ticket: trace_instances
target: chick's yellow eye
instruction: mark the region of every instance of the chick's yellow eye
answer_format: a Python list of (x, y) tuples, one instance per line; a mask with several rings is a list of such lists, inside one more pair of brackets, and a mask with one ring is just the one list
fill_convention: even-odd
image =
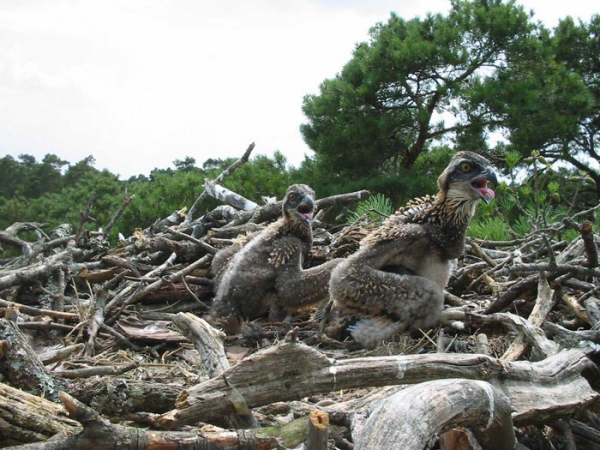
[(290, 201), (295, 202), (298, 198), (297, 194), (290, 194), (289, 199)]
[(463, 172), (467, 172), (471, 171), (471, 165), (468, 163), (462, 163), (461, 165), (461, 169)]

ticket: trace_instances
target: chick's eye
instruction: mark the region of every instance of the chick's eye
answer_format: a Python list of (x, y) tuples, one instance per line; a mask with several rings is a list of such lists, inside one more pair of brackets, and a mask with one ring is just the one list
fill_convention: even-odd
[(463, 172), (467, 172), (471, 171), (472, 168), (470, 164), (468, 163), (462, 163), (461, 165), (461, 169)]
[(293, 202), (297, 201), (298, 197), (298, 195), (296, 194), (290, 194), (289, 199), (289, 200)]

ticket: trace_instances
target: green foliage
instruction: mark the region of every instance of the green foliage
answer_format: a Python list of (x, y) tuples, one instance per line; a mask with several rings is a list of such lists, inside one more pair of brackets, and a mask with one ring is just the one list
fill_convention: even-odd
[(136, 228), (146, 228), (158, 219), (166, 217), (173, 212), (191, 206), (202, 190), (204, 179), (206, 174), (199, 171), (179, 170), (157, 171), (153, 171), (149, 180), (135, 181), (127, 184), (128, 193), (137, 195), (135, 199), (127, 208), (116, 228), (126, 236), (130, 234)]
[(381, 222), (395, 211), (390, 199), (381, 194), (376, 194), (371, 196), (357, 205), (356, 211), (351, 213), (349, 217), (349, 222), (353, 222), (360, 218), (365, 217), (370, 221), (375, 222)]
[[(582, 209), (577, 206), (581, 183), (580, 177), (574, 177), (572, 171), (555, 171), (544, 157), (535, 152), (523, 162), (529, 164), (532, 169), (529, 177), (522, 181), (517, 181), (515, 168), (520, 164), (521, 159), (515, 152), (506, 153), (506, 165), (513, 169), (510, 173), (511, 183), (501, 183), (496, 188), (496, 200), (489, 205), (482, 204), (478, 207), (476, 215), (470, 227), (469, 235), (485, 239), (492, 239), (492, 237), (482, 237), (488, 234), (496, 239), (501, 235), (506, 239), (513, 237), (525, 237), (531, 233), (545, 228), (560, 221), (574, 209)], [(572, 238), (569, 233), (565, 237)]]
[(571, 229), (567, 229), (562, 232), (562, 239), (566, 241), (568, 243), (570, 243), (580, 236), (581, 236), (581, 233), (577, 230)]
[[(117, 176), (107, 171), (99, 171), (93, 167), (94, 158), (89, 156), (75, 164), (69, 165), (63, 176), (59, 169), (65, 163), (49, 154), (41, 164), (29, 155), (21, 155), (19, 162), (8, 156), (0, 159), (0, 174), (4, 173), (6, 177), (0, 180), (0, 190), (4, 194), (0, 199), (0, 227), (5, 228), (17, 221), (47, 222), (51, 227), (70, 222), (75, 228), (80, 220), (80, 211), (85, 209), (89, 199), (93, 197), (93, 207), (90, 214), (96, 221), (85, 225), (87, 229), (96, 229), (106, 225), (120, 207), (125, 189), (136, 197), (113, 230), (113, 236), (120, 232), (127, 236), (137, 227), (146, 228), (158, 219), (164, 218), (173, 212), (191, 206), (202, 191), (205, 178), (215, 178), (235, 160), (209, 160), (205, 165), (207, 170), (194, 167), (195, 160), (189, 157), (175, 163), (177, 169), (154, 170), (149, 177), (142, 176), (134, 177), (127, 181), (119, 181)], [(276, 152), (273, 158), (259, 155), (243, 165), (224, 182), (225, 186), (261, 204), (261, 196), (277, 195), (281, 199), (292, 179), (286, 165), (286, 160), (280, 152)], [(208, 197), (202, 205), (203, 210), (210, 210), (220, 203)], [(35, 179), (37, 188), (33, 189), (31, 184), (21, 182), (28, 177)]]
[[(464, 1), (453, 1), (451, 10), (447, 17), (439, 14), (405, 20), (393, 13), (386, 24), (378, 24), (370, 30), (370, 41), (358, 44), (352, 58), (335, 78), (322, 82), (319, 95), (306, 95), (302, 108), (309, 121), (300, 127), (305, 140), (317, 155), (315, 163), (326, 167), (328, 172), (347, 178), (378, 172), (395, 176), (404, 176), (403, 170), (411, 168), (421, 154), (443, 139), (454, 137), (463, 149), (481, 150), (486, 129), (496, 125), (486, 110), (468, 101), (476, 84), (490, 76), (489, 67), (494, 66), (501, 72), (505, 69), (506, 54), (523, 55), (527, 46), (534, 45), (533, 26), (523, 8), (510, 2), (480, 0)], [(442, 118), (443, 114), (455, 116), (457, 123), (446, 124)]]
[(509, 226), (500, 218), (487, 217), (482, 219), (474, 219), (471, 223), (468, 230), (468, 235), (473, 238), (496, 241), (503, 241), (511, 239), (511, 237)]
[(505, 162), (508, 168), (512, 170), (513, 169), (515, 169), (520, 162), (521, 160), (521, 154), (515, 151), (507, 151), (504, 156), (505, 156)]
[[(292, 183), (290, 174), (286, 167), (286, 159), (281, 152), (277, 151), (272, 159), (263, 155), (259, 155), (251, 159), (248, 163), (241, 166), (229, 177), (225, 180), (225, 185), (230, 189), (262, 205), (261, 196), (276, 196), (281, 199), (284, 195), (287, 188)], [(310, 179), (298, 180), (303, 183), (308, 184), (314, 189)]]
[[(570, 16), (561, 20), (549, 42), (557, 65), (566, 73), (564, 77), (576, 78), (572, 83), (577, 83), (577, 91), (561, 91), (564, 101), (558, 107), (558, 113), (564, 116), (565, 110), (572, 113), (567, 122), (573, 133), (555, 140), (540, 148), (540, 152), (547, 157), (561, 159), (571, 164), (593, 179), (597, 196), (600, 196), (600, 173), (595, 167), (600, 161), (598, 150), (600, 143), (600, 75), (600, 15), (594, 15), (588, 23), (580, 21), (576, 24)], [(595, 165), (588, 162), (593, 161)]]
[(21, 154), (18, 161), (10, 156), (6, 156), (0, 159), (0, 205), (9, 198), (21, 196), (31, 199), (38, 198), (47, 193), (59, 191), (62, 186), (62, 179), (61, 168), (68, 163), (62, 160), (55, 155), (51, 154), (47, 154), (40, 163), (31, 155)]

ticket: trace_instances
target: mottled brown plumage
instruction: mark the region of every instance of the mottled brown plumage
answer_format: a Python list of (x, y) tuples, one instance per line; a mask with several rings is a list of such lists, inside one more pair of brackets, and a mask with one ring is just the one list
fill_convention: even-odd
[(217, 254), (214, 261), (217, 266), (222, 266), (225, 261), (229, 260), (216, 278), (218, 282), (211, 312), (212, 318), (229, 333), (240, 332), (242, 320), (267, 316), (273, 320), (283, 319), (286, 315), (321, 302), (327, 298), (327, 291), (331, 270), (340, 260), (332, 260), (319, 266), (304, 270), (303, 264), (312, 246), (312, 235), (311, 224), (314, 206), (314, 192), (310, 187), (300, 184), (290, 186), (283, 201), (283, 217), (253, 237), (236, 253), (232, 257), (227, 253), (232, 251), (225, 249), (223, 255)]
[(365, 237), (358, 251), (336, 267), (332, 274), (330, 284), (330, 296), (337, 306), (363, 318), (350, 330), (356, 341), (366, 347), (373, 346), (379, 341), (404, 330), (428, 327), (436, 322), (442, 309), (443, 289), (448, 282), (453, 262), (464, 251), (465, 233), (479, 200), (490, 201), (495, 193), (487, 187), (487, 181), (496, 182), (496, 177), (489, 162), (479, 155), (469, 152), (458, 152), (438, 179), (439, 194), (413, 200), (390, 217), (378, 228)]

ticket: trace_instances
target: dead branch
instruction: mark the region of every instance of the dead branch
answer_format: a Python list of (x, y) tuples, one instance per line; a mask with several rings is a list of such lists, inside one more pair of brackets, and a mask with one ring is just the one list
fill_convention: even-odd
[(485, 382), (459, 379), (433, 381), (408, 387), (368, 408), (373, 410), (364, 424), (362, 417), (353, 424), (353, 434), (356, 450), (373, 450), (399, 448), (414, 449), (428, 448), (434, 443), (441, 432), (453, 427), (462, 427), (470, 429), (476, 437), (481, 448), (493, 450), (512, 450), (517, 446), (511, 416), (511, 404), (502, 391)]
[(61, 388), (60, 383), (44, 366), (29, 343), (27, 339), (14, 323), (6, 319), (0, 319), (0, 340), (5, 342), (3, 355), (0, 361), (0, 372), (5, 380), (6, 380), (14, 386), (33, 393), (43, 393), (48, 399), (57, 399), (58, 392)]
[(61, 270), (69, 266), (65, 266), (70, 259), (83, 255), (83, 251), (78, 249), (72, 249), (58, 253), (50, 257), (46, 258), (42, 264), (32, 265), (14, 270), (4, 271), (0, 272), (0, 291), (16, 285), (23, 285), (32, 284), (48, 278), (57, 270)]
[(44, 441), (59, 433), (66, 436), (77, 432), (80, 428), (79, 423), (67, 417), (66, 411), (61, 405), (4, 384), (0, 382), (0, 422), (2, 441), (2, 445), (13, 445), (36, 441)]
[(26, 305), (22, 305), (17, 303), (8, 301), (0, 298), (0, 307), (18, 310), (18, 311), (29, 315), (36, 316), (43, 316), (52, 317), (58, 319), (72, 320), (76, 320), (79, 318), (77, 314), (58, 311), (44, 309), (32, 307)]
[(83, 350), (84, 344), (75, 344), (61, 348), (48, 350), (38, 355), (41, 362), (46, 365), (50, 364), (67, 359), (71, 355), (79, 352)]
[[(218, 183), (222, 182), (224, 178), (225, 178), (235, 171), (239, 166), (247, 162), (255, 146), (255, 143), (251, 143), (242, 156), (242, 157), (235, 162), (220, 174), (214, 181)], [(189, 210), (186, 219), (185, 224), (191, 224), (194, 215), (200, 204), (208, 194), (205, 189), (196, 200)]]
[[(545, 320), (553, 305), (552, 302), (553, 292), (550, 287), (543, 272), (539, 273), (538, 290), (538, 296), (533, 310), (526, 321), (534, 327), (541, 327)], [(514, 361), (520, 357), (527, 347), (524, 341), (524, 331), (519, 335), (507, 350), (502, 357), (503, 360), (509, 360)], [(554, 346), (545, 345), (545, 356), (549, 356), (558, 352), (556, 343)], [(535, 331), (529, 331), (530, 336), (534, 335)], [(545, 344), (538, 344), (538, 348)]]
[(54, 374), (66, 379), (83, 378), (88, 378), (94, 376), (119, 375), (135, 369), (140, 365), (134, 362), (120, 366), (100, 366), (69, 370), (58, 370), (53, 372)]
[[(597, 395), (580, 375), (582, 370), (594, 368), (594, 364), (581, 351), (569, 350), (537, 363), (521, 362), (503, 362), (484, 355), (442, 354), (413, 355), (390, 357), (372, 357), (343, 360), (333, 360), (303, 344), (283, 343), (252, 355), (227, 371), (220, 377), (205, 382), (184, 391), (177, 402), (177, 409), (162, 415), (157, 419), (156, 424), (159, 428), (170, 429), (202, 420), (212, 420), (224, 414), (233, 412), (231, 397), (234, 392), (242, 396), (249, 407), (300, 398), (313, 394), (360, 387), (418, 383), (437, 379), (460, 378), (488, 381), (502, 388), (508, 395), (515, 409), (513, 420), (523, 421), (550, 416), (573, 408), (575, 404), (586, 404), (597, 399)], [(289, 366), (288, 361), (296, 361), (293, 367)], [(258, 386), (255, 380), (264, 380)]]
[(111, 219), (104, 229), (104, 232), (107, 236), (112, 230), (112, 229), (130, 203), (132, 202), (135, 197), (135, 193), (130, 196), (127, 196), (127, 190), (125, 190), (123, 196), (123, 200), (120, 208)]
[(212, 197), (243, 211), (250, 211), (257, 208), (258, 204), (218, 184), (214, 180), (205, 181), (204, 187), (206, 192)]
[[(209, 373), (209, 378), (215, 378), (230, 368), (221, 340), (224, 334), (211, 326), (205, 321), (190, 314), (179, 313), (174, 318), (173, 322), (194, 345), (199, 352), (202, 360)], [(238, 396), (235, 404), (236, 413), (225, 416), (225, 420), (231, 428), (259, 428), (257, 421), (253, 418), (252, 413), (242, 397)]]
[(138, 449), (159, 448), (163, 450), (177, 450), (183, 447), (190, 448), (203, 448), (235, 450), (241, 450), (247, 448), (254, 448), (258, 450), (284, 449), (275, 438), (263, 436), (258, 432), (254, 433), (245, 431), (233, 432), (200, 433), (190, 432), (155, 432), (112, 424), (107, 420), (102, 418), (93, 410), (63, 392), (61, 396), (61, 400), (71, 417), (83, 425), (83, 429), (78, 433), (67, 436), (59, 436), (45, 442), (16, 446), (14, 450), (87, 450), (91, 448), (101, 448), (107, 450), (115, 450), (123, 448), (123, 443), (127, 442), (130, 449)]

